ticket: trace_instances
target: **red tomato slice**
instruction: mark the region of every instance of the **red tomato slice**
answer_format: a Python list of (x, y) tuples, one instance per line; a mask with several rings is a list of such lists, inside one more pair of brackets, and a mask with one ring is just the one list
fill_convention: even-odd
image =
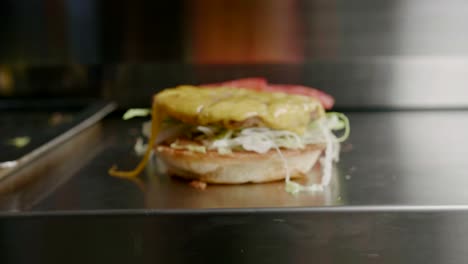
[(254, 90), (259, 91), (263, 91), (280, 92), (292, 94), (298, 94), (312, 97), (317, 98), (325, 109), (331, 109), (334, 104), (334, 98), (330, 95), (320, 90), (309, 87), (298, 85), (268, 84), (266, 78), (253, 77), (255, 78), (246, 78), (234, 80), (227, 81), (219, 83), (203, 84), (199, 86), (206, 87), (215, 87), (224, 86), (236, 88), (241, 88)]
[(333, 107), (334, 103), (334, 98), (330, 95), (324, 92), (314, 88), (298, 85), (269, 85), (268, 88), (269, 91), (275, 91), (293, 94), (298, 94), (312, 97), (317, 98), (325, 109), (330, 109)]

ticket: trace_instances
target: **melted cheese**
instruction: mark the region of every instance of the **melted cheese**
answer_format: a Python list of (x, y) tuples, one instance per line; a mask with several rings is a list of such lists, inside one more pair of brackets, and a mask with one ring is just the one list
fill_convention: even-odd
[(181, 86), (164, 90), (155, 96), (158, 105), (163, 112), (172, 117), (188, 123), (199, 125), (220, 124), (228, 127), (231, 122), (241, 122), (253, 117), (260, 118), (263, 123), (268, 127), (273, 129), (293, 131), (299, 133), (303, 133), (311, 120), (311, 113), (316, 112), (320, 115), (323, 115), (324, 111), (319, 102), (314, 98), (300, 95), (294, 95), (277, 92), (261, 92), (245, 89), (236, 89), (227, 87), (209, 88), (202, 88), (191, 86)]
[(108, 173), (112, 176), (122, 178), (126, 178), (131, 179), (136, 177), (142, 172), (146, 165), (151, 155), (153, 147), (160, 130), (160, 126), (162, 118), (161, 114), (158, 108), (158, 106), (155, 100), (153, 100), (152, 109), (151, 133), (151, 135), (143, 158), (137, 166), (136, 168), (130, 171), (122, 171), (118, 170), (116, 165), (109, 169)]

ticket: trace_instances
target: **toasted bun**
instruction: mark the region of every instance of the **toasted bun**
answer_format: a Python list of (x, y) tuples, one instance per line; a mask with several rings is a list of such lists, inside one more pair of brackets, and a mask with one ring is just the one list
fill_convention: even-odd
[[(228, 184), (257, 183), (274, 181), (284, 179), (286, 174), (283, 160), (279, 156), (276, 150), (271, 150), (264, 154), (246, 151), (236, 152), (226, 155), (221, 155), (216, 151), (209, 151), (206, 153), (201, 153), (180, 149), (174, 149), (168, 146), (158, 145), (156, 149), (157, 156), (166, 164), (168, 173), (173, 176), (178, 176), (187, 179), (199, 180), (209, 183)], [(285, 149), (281, 151), (285, 159), (292, 179), (302, 177), (310, 171), (318, 159), (325, 146), (321, 144), (309, 145), (304, 149), (298, 150)]]

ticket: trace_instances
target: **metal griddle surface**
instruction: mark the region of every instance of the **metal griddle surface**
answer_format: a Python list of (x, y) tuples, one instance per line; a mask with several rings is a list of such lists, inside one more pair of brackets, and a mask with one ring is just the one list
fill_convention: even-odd
[[(118, 119), (107, 119), (104, 123), (103, 132), (96, 141), (99, 142), (99, 152), (94, 151), (92, 159), (78, 169), (74, 168), (74, 162), (67, 165), (70, 171), (75, 171), (69, 179), (44, 199), (26, 203), (17, 198), (14, 210), (47, 211), (58, 211), (132, 209), (208, 209), (231, 208), (245, 209), (250, 208), (277, 208), (282, 209), (296, 207), (343, 209), (359, 207), (379, 208), (392, 207), (401, 208), (419, 206), (462, 206), (468, 203), (468, 193), (465, 188), (468, 184), (468, 143), (468, 111), (397, 111), (393, 112), (348, 112), (352, 127), (351, 137), (342, 147), (341, 160), (336, 166), (332, 184), (324, 192), (304, 193), (294, 196), (283, 192), (284, 186), (282, 182), (233, 186), (221, 186), (211, 185), (203, 191), (192, 188), (184, 181), (174, 179), (154, 171), (155, 162), (141, 176), (139, 181), (129, 181), (108, 176), (107, 171), (112, 164), (118, 164), (120, 168), (133, 168), (139, 159), (132, 151), (135, 140), (139, 135), (140, 126), (143, 119), (124, 122)], [(319, 175), (315, 172), (310, 180), (319, 180)], [(77, 160), (85, 159), (86, 153), (76, 157)], [(56, 177), (52, 171), (49, 177)]]
[[(6, 100), (0, 101), (0, 133), (0, 169), (3, 165), (18, 161), (37, 149), (70, 130), (92, 116), (104, 110), (105, 113), (109, 112), (108, 108), (113, 109), (115, 106), (105, 102), (100, 102), (96, 100), (84, 100), (16, 100)], [(15, 146), (12, 142), (14, 138), (29, 138), (29, 142), (23, 146)]]

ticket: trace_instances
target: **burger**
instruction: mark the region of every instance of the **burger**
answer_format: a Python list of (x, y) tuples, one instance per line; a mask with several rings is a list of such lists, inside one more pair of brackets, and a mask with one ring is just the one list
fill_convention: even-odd
[[(148, 133), (149, 140), (147, 149), (143, 159), (136, 169), (130, 172), (118, 171), (115, 167), (110, 170), (111, 175), (121, 177), (136, 177), (144, 168), (152, 153), (166, 165), (169, 174), (187, 179), (216, 184), (237, 184), (270, 182), (284, 179), (286, 183), (286, 190), (294, 193), (304, 190), (320, 190), (330, 182), (333, 161), (338, 161), (340, 144), (349, 136), (349, 122), (344, 114), (333, 112), (327, 112), (334, 104), (333, 97), (323, 92), (309, 87), (294, 85), (272, 85), (262, 78), (247, 78), (214, 84), (196, 85), (181, 85), (174, 88), (166, 89), (154, 95), (151, 112), (152, 120)], [(303, 177), (318, 163), (322, 166), (322, 183), (311, 186), (301, 186), (292, 179)], [(342, 130), (339, 138), (334, 132)]]

